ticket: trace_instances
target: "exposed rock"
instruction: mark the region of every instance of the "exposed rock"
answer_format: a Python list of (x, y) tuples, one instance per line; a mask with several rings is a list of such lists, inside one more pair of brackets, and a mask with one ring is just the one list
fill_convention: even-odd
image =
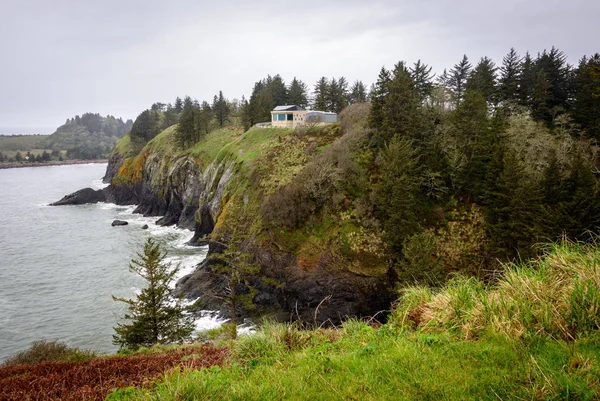
[(198, 212), (197, 215), (198, 220), (196, 222), (194, 235), (188, 243), (190, 245), (207, 245), (206, 238), (213, 231), (215, 223), (210, 211), (210, 209), (207, 203), (204, 203)]
[(126, 221), (120, 220), (114, 220), (111, 224), (111, 226), (124, 226), (130, 224)]
[(142, 227), (143, 230), (144, 228), (144, 230), (149, 228), (150, 227), (146, 224), (145, 223)]
[(50, 206), (75, 205), (95, 203), (107, 201), (106, 200), (107, 189), (99, 190), (95, 190), (91, 188), (85, 188), (75, 192), (71, 194), (67, 195), (60, 200), (56, 202), (50, 204)]

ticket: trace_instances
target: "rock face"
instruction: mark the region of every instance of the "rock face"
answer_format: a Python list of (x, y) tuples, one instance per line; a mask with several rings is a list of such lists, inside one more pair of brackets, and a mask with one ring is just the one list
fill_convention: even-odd
[[(230, 159), (218, 160), (203, 168), (192, 157), (184, 156), (174, 160), (163, 157), (160, 153), (147, 153), (138, 162), (139, 171), (129, 176), (123, 176), (125, 159), (117, 154), (111, 157), (104, 180), (112, 184), (103, 191), (83, 190), (67, 196), (53, 205), (76, 204), (104, 201), (125, 205), (137, 204), (136, 213), (158, 217), (157, 224), (172, 225), (195, 230), (190, 245), (209, 245), (209, 255), (193, 273), (181, 279), (177, 284), (178, 290), (188, 299), (202, 298), (206, 309), (221, 310), (226, 316), (230, 311), (227, 306), (210, 294), (217, 294), (224, 291), (226, 280), (214, 268), (218, 261), (210, 256), (223, 251), (222, 245), (208, 241), (227, 199), (227, 187), (237, 172), (238, 166), (235, 161)], [(251, 283), (258, 291), (253, 301), (257, 306), (257, 312), (274, 311), (285, 319), (299, 319), (306, 322), (329, 322), (335, 325), (348, 316), (371, 316), (388, 308), (395, 297), (393, 290), (393, 269), (383, 276), (372, 277), (362, 276), (334, 265), (334, 255), (324, 254), (315, 266), (308, 269), (301, 264), (293, 253), (248, 242), (244, 246), (244, 252), (255, 255), (255, 262), (261, 266), (261, 272)], [(269, 281), (283, 284), (276, 286), (264, 284)], [(253, 313), (239, 309), (238, 314)]]
[(114, 220), (111, 224), (111, 226), (124, 226), (130, 224), (126, 221), (120, 220)]
[[(391, 290), (394, 279), (392, 269), (388, 275), (381, 277), (372, 277), (360, 276), (349, 271), (331, 268), (331, 255), (324, 255), (315, 270), (306, 271), (300, 267), (295, 255), (275, 252), (257, 247), (244, 250), (257, 256), (257, 261), (262, 267), (260, 276), (253, 280), (252, 286), (259, 290), (253, 301), (259, 311), (277, 312), (277, 316), (284, 320), (298, 320), (320, 324), (324, 323), (335, 325), (341, 323), (345, 318), (355, 316), (370, 317), (378, 314), (379, 319), (383, 319), (392, 302), (398, 296)], [(232, 312), (217, 299), (209, 294), (225, 293), (226, 280), (211, 268), (219, 263), (209, 255), (223, 251), (221, 245), (210, 242), (208, 256), (193, 273), (179, 280), (176, 287), (185, 297), (192, 300), (202, 297), (203, 305), (207, 309), (218, 310), (226, 316)], [(265, 276), (284, 284), (283, 288), (275, 288), (265, 285), (264, 280)], [(249, 312), (238, 309), (238, 315), (243, 316)]]
[(99, 190), (95, 190), (91, 188), (86, 188), (77, 191), (69, 195), (67, 195), (60, 200), (56, 202), (50, 204), (50, 206), (75, 205), (87, 204), (94, 203), (102, 202), (106, 201), (107, 197), (108, 189)]

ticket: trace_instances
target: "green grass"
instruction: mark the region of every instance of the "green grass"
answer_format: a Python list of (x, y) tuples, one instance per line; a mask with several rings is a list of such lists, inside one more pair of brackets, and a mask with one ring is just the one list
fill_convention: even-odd
[(122, 396), (124, 400), (266, 400), (276, 399), (305, 400), (393, 400), (536, 399), (593, 399), (600, 395), (600, 389), (598, 385), (600, 345), (595, 341), (582, 342), (573, 348), (552, 340), (541, 340), (532, 345), (526, 346), (499, 336), (489, 336), (478, 341), (463, 341), (446, 334), (402, 333), (385, 326), (378, 329), (361, 322), (350, 321), (338, 330), (319, 330), (306, 332), (284, 325), (267, 325), (261, 333), (239, 339), (233, 346), (233, 355), (228, 367), (199, 370), (175, 370), (167, 373), (162, 380), (149, 389), (140, 389), (131, 394)]
[[(200, 370), (178, 369), (165, 373), (164, 377), (148, 387), (118, 393), (121, 400), (288, 400), (462, 400), (466, 399), (589, 400), (600, 399), (600, 332), (597, 296), (600, 285), (598, 245), (564, 243), (551, 246), (546, 256), (529, 265), (508, 266), (506, 276), (492, 288), (474, 279), (456, 279), (438, 293), (423, 287), (406, 288), (387, 325), (374, 327), (363, 321), (349, 320), (337, 329), (301, 330), (297, 325), (266, 323), (259, 332), (226, 343), (232, 350), (226, 367)], [(571, 326), (579, 330), (566, 337), (559, 334)]]
[(248, 165), (260, 156), (265, 154), (271, 149), (279, 143), (281, 137), (292, 133), (294, 129), (266, 128), (252, 128), (240, 137), (223, 147), (222, 152), (227, 152), (235, 156), (236, 159)]

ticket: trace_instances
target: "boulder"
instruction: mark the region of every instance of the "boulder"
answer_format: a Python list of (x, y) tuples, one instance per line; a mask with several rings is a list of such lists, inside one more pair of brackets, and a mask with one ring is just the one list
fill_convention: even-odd
[(149, 228), (150, 227), (146, 224), (145, 223), (142, 227), (143, 230), (144, 228), (144, 230)]
[(114, 220), (111, 225), (112, 226), (124, 226), (130, 224), (126, 221), (120, 220)]

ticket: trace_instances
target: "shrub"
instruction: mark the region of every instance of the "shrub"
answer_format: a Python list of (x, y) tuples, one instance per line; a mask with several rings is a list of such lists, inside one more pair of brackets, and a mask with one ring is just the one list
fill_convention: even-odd
[(83, 361), (93, 359), (96, 355), (94, 352), (77, 348), (73, 348), (63, 343), (57, 341), (39, 340), (32, 343), (28, 349), (20, 352), (8, 358), (2, 365), (31, 364), (36, 364), (41, 362), (58, 361)]

